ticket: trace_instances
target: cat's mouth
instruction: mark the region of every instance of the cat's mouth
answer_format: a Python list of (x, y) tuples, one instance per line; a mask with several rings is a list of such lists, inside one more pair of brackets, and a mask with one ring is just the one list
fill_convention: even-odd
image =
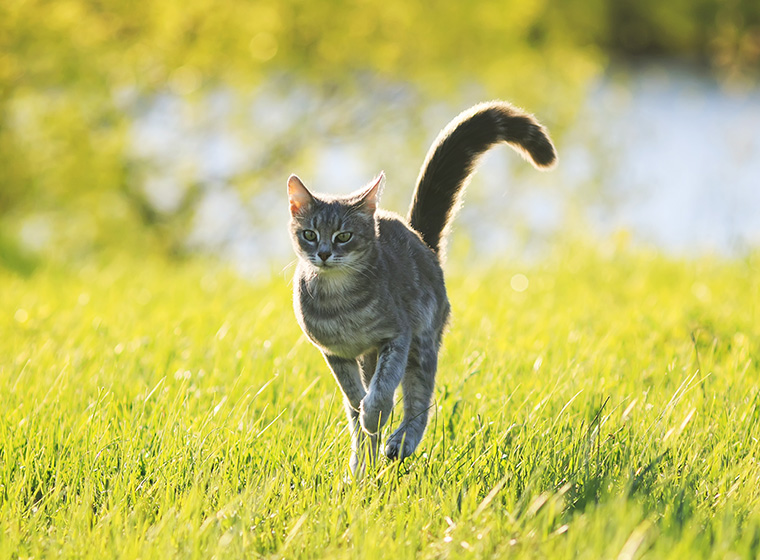
[(323, 261), (319, 259), (316, 259), (311, 261), (314, 266), (318, 269), (322, 270), (333, 269), (338, 268), (338, 266), (335, 262)]

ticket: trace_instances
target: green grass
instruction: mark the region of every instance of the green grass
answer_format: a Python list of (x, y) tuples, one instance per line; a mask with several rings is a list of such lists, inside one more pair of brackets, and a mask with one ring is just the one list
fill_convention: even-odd
[(192, 262), (175, 268), (160, 262), (120, 262), (74, 270), (39, 269), (26, 278), (0, 272), (0, 557), (155, 558), (748, 558), (760, 557), (760, 259), (675, 261), (647, 253), (579, 250), (550, 255), (539, 263), (463, 272), (461, 259), (452, 258), (448, 284), (454, 315), (442, 352), (432, 422), (417, 455), (401, 464), (382, 461), (361, 485), (345, 482), (349, 443), (339, 393), (320, 355), (302, 338), (292, 314), (287, 278), (251, 283), (221, 269)]

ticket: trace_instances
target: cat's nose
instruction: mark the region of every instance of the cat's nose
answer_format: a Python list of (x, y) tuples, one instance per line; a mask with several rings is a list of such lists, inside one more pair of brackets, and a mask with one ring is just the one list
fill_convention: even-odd
[(329, 251), (320, 251), (319, 250), (318, 255), (323, 262), (326, 262), (329, 257), (331, 256), (331, 252)]

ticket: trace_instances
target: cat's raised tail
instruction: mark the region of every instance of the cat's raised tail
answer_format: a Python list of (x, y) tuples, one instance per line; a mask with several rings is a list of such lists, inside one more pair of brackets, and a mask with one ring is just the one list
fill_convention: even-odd
[(481, 155), (494, 145), (503, 142), (511, 146), (538, 169), (545, 170), (552, 168), (557, 162), (556, 150), (545, 128), (531, 115), (503, 101), (493, 101), (477, 105), (461, 113), (444, 128), (433, 143), (421, 168), (408, 216), (408, 224), (420, 234), (427, 245), (440, 257), (445, 230), (457, 211), (461, 194)]

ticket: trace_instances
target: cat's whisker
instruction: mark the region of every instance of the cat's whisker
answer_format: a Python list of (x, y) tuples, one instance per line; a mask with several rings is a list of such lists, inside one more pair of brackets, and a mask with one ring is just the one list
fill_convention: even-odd
[(290, 261), (281, 269), (280, 273), (284, 273), (288, 271), (289, 268), (294, 267), (298, 264), (298, 259), (295, 259)]

